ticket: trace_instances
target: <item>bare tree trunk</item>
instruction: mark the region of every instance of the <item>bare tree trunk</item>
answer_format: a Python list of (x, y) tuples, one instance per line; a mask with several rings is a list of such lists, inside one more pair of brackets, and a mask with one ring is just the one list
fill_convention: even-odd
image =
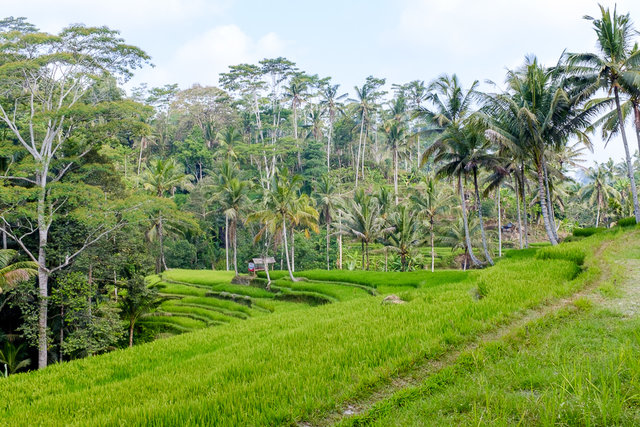
[(486, 260), (490, 265), (494, 265), (493, 260), (489, 253), (488, 248), (487, 241), (483, 221), (481, 201), (478, 187), (477, 176), (477, 169), (474, 167), (473, 172), (474, 187), (476, 202), (476, 208), (478, 215), (481, 233), (484, 254)]
[(129, 326), (129, 347), (131, 347), (133, 346), (133, 342), (134, 330), (135, 321), (131, 320)]
[(225, 215), (225, 246), (226, 266), (226, 271), (229, 271), (229, 264), (230, 266), (229, 259), (229, 229), (228, 231), (229, 225), (229, 219), (227, 215)]
[(598, 200), (597, 207), (597, 213), (596, 218), (595, 227), (598, 227), (600, 220), (600, 200)]
[(328, 220), (327, 219), (326, 228), (326, 252), (327, 270), (330, 270), (330, 258), (329, 254), (330, 248), (330, 224)]
[(238, 274), (237, 257), (237, 221), (235, 220), (234, 219), (232, 228), (233, 236), (233, 258), (235, 275), (237, 276)]
[(525, 184), (524, 167), (524, 162), (521, 165), (521, 186), (522, 194), (524, 221), (524, 230), (525, 248), (529, 249), (528, 232), (528, 218), (526, 200)]
[(358, 148), (356, 160), (356, 166), (355, 185), (356, 189), (358, 185), (358, 180), (360, 164), (359, 165), (361, 154), (362, 139), (364, 130), (364, 112), (363, 112), (361, 120), (361, 124)]
[(143, 152), (145, 138), (143, 137), (142, 136), (140, 143), (140, 148), (138, 160), (137, 170), (137, 174), (140, 175), (141, 171), (142, 154)]
[(557, 230), (555, 222), (555, 217), (553, 205), (553, 200), (551, 196), (550, 189), (549, 181), (548, 172), (545, 160), (543, 159), (543, 169), (545, 182), (545, 186), (547, 198), (547, 205), (549, 214), (549, 218), (553, 234), (556, 240), (558, 240)]
[(163, 241), (164, 237), (163, 228), (163, 220), (161, 214), (160, 216), (158, 226), (158, 237), (160, 245), (160, 252), (161, 264), (163, 269), (166, 270), (168, 269), (166, 263), (164, 251), (164, 246)]
[(538, 194), (541, 207), (541, 211), (546, 232), (549, 240), (552, 245), (557, 245), (558, 243), (551, 228), (551, 224), (549, 218), (549, 213), (547, 205), (546, 195), (544, 181), (544, 173), (542, 168), (542, 164), (537, 164), (538, 186)]
[(291, 235), (292, 233), (291, 240), (291, 268), (292, 272), (295, 272), (295, 232), (292, 226)]
[(638, 197), (634, 174), (632, 162), (627, 141), (621, 107), (620, 104), (618, 88), (614, 87), (615, 100), (620, 127), (619, 125), (625, 151), (626, 160), (632, 195), (634, 208), (634, 215), (637, 223), (640, 223), (640, 208), (638, 202)]
[(516, 195), (517, 209), (518, 225), (518, 229), (519, 243), (520, 249), (523, 249), (523, 229), (521, 213), (521, 204), (519, 180), (518, 178), (514, 178), (514, 187)]
[(635, 127), (638, 146), (638, 152), (640, 156), (640, 106), (636, 103), (634, 103), (633, 106), (635, 117), (634, 124), (635, 122)]
[(498, 234), (499, 252), (498, 256), (502, 258), (502, 229), (501, 208), (501, 203), (500, 184), (497, 189), (497, 196), (498, 218)]
[[(296, 280), (293, 275), (293, 272), (291, 266), (289, 254), (288, 249), (288, 240), (287, 235), (286, 222), (283, 217), (282, 223), (283, 227), (282, 233), (283, 232), (285, 250), (284, 251), (286, 255), (286, 261), (289, 274), (291, 281), (296, 281)], [(266, 264), (266, 258), (264, 261), (265, 261)]]
[(63, 354), (64, 332), (64, 304), (65, 303), (61, 302), (60, 307), (60, 318), (61, 326), (60, 324), (59, 343), (59, 361), (62, 362), (63, 360)]
[(466, 208), (466, 204), (462, 179), (462, 175), (458, 175), (458, 183), (460, 194), (464, 228), (465, 230), (465, 240), (468, 252), (472, 262), (475, 265), (481, 265), (481, 263), (474, 255), (471, 243), (468, 221)]
[(331, 144), (333, 129), (333, 119), (330, 118), (329, 123), (329, 129), (327, 145), (327, 173), (331, 172), (330, 171), (330, 154)]
[(398, 156), (397, 147), (394, 146), (393, 152), (394, 172), (394, 186), (395, 204), (397, 207), (398, 203)]
[(338, 267), (341, 271), (343, 268), (343, 254), (342, 235), (342, 231), (341, 233), (342, 227), (341, 216), (339, 213), (339, 226), (338, 243), (338, 258), (339, 256), (338, 263)]
[(37, 217), (39, 233), (38, 258), (38, 280), (39, 302), (38, 325), (38, 369), (46, 368), (48, 361), (48, 348), (47, 331), (48, 309), (48, 289), (49, 271), (47, 268), (46, 249), (48, 238), (48, 229), (49, 227), (45, 218), (45, 203), (46, 171), (43, 176), (39, 177), (38, 182), (41, 187), (37, 207)]
[(434, 272), (435, 268), (435, 254), (434, 239), (434, 235), (433, 218), (431, 218), (430, 225), (430, 232), (431, 252), (431, 272)]

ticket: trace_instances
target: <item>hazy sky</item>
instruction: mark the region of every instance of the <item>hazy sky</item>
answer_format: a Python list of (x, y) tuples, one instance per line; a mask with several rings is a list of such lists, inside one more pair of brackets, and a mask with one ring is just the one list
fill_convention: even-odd
[[(503, 82), (506, 68), (517, 68), (527, 54), (535, 54), (544, 65), (554, 65), (564, 48), (570, 51), (589, 51), (595, 48), (595, 36), (590, 23), (582, 19), (583, 15), (599, 15), (597, 2), (589, 0), (343, 0), (337, 1), (229, 0), (0, 0), (0, 13), (5, 16), (23, 16), (43, 30), (54, 32), (71, 23), (108, 26), (121, 32), (127, 42), (139, 46), (150, 54), (155, 67), (139, 71), (131, 84), (145, 82), (153, 86), (177, 82), (183, 89), (196, 82), (205, 85), (216, 85), (219, 73), (227, 71), (228, 65), (257, 61), (266, 57), (286, 56), (307, 72), (331, 77), (347, 91), (362, 83), (367, 76), (385, 77), (389, 83), (402, 83), (417, 79), (428, 81), (443, 73), (457, 73), (467, 86), (474, 80)], [(587, 156), (592, 160), (621, 159), (624, 153), (620, 140), (613, 140), (605, 150), (599, 138), (595, 137), (595, 153)], [(611, 8), (616, 2), (619, 12), (630, 12), (640, 26), (640, 0), (600, 1)], [(630, 132), (630, 147), (638, 147)]]

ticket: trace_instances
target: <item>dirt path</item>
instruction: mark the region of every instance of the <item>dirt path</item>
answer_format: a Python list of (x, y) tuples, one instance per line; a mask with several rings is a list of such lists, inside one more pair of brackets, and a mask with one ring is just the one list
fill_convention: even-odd
[[(439, 358), (426, 361), (416, 367), (409, 372), (394, 378), (388, 383), (363, 398), (346, 403), (336, 411), (320, 419), (316, 419), (299, 424), (304, 427), (332, 425), (345, 418), (365, 412), (375, 404), (388, 398), (401, 389), (418, 385), (443, 368), (454, 363), (462, 353), (475, 349), (482, 343), (499, 340), (512, 331), (522, 327), (529, 323), (572, 304), (578, 299), (588, 296), (593, 297), (599, 295), (595, 291), (601, 284), (609, 280), (612, 275), (611, 265), (601, 257), (611, 246), (615, 242), (605, 241), (595, 252), (594, 257), (601, 272), (600, 277), (569, 297), (563, 298), (522, 313), (516, 320), (479, 336), (462, 347), (444, 354)], [(633, 315), (640, 312), (640, 260), (632, 260), (624, 259), (625, 269), (629, 268), (630, 273), (625, 273), (625, 281), (619, 288), (631, 297), (609, 302), (614, 304), (626, 314)], [(639, 233), (630, 233), (624, 240), (628, 240)]]

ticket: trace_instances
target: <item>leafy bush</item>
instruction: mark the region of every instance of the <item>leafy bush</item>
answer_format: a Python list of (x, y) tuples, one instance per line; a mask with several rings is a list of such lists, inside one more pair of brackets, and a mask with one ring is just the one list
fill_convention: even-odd
[(617, 224), (618, 226), (623, 227), (628, 227), (635, 226), (636, 224), (636, 222), (635, 217), (629, 217), (621, 219), (617, 222)]

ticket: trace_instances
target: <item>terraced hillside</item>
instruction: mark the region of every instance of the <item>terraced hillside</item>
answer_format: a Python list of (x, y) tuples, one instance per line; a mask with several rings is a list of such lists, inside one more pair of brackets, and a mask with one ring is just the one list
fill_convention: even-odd
[(212, 326), (236, 322), (276, 312), (282, 312), (311, 306), (338, 302), (377, 294), (374, 287), (363, 284), (304, 279), (299, 282), (291, 282), (282, 274), (276, 274), (279, 278), (273, 282), (269, 290), (266, 289), (266, 280), (245, 278), (246, 284), (232, 284), (234, 272), (218, 271), (174, 269), (148, 278), (148, 284), (158, 289), (159, 294), (164, 300), (159, 310), (142, 318), (140, 323), (152, 327), (159, 332), (173, 334), (187, 332)]
[[(501, 424), (553, 422), (584, 425), (637, 424), (640, 366), (626, 355), (638, 351), (636, 323), (608, 328), (623, 321), (610, 301), (605, 311), (589, 311), (589, 305), (618, 296), (622, 282), (638, 286), (629, 263), (640, 258), (640, 230), (615, 230), (558, 246), (511, 254), (493, 267), (465, 273), (445, 272), (430, 277), (422, 273), (334, 272), (337, 282), (288, 282), (278, 278), (271, 297), (262, 302), (274, 304), (270, 313), (246, 305), (251, 315), (246, 319), (94, 357), (52, 366), (43, 371), (14, 375), (0, 382), (0, 420), (7, 425), (325, 425), (329, 424), (366, 425), (373, 423), (428, 424), (435, 410), (440, 421), (476, 425), (487, 419)], [(191, 283), (171, 294), (181, 296), (174, 304), (191, 297), (214, 298), (206, 292), (231, 292), (230, 284), (175, 276), (162, 279)], [(345, 300), (313, 306), (290, 301), (287, 292), (319, 292), (323, 290)], [(381, 305), (382, 294), (395, 288), (405, 304)], [(587, 346), (594, 358), (585, 363), (575, 345)], [(511, 358), (526, 376), (509, 374)], [(492, 387), (503, 387), (509, 401), (491, 393)], [(379, 295), (372, 295), (358, 286), (362, 280)], [(559, 342), (548, 331), (563, 327)], [(546, 411), (546, 402), (557, 403), (555, 412)], [(319, 281), (320, 272), (300, 273)], [(197, 289), (205, 294), (183, 294), (188, 289)], [(595, 292), (594, 303), (587, 302), (585, 295)], [(537, 348), (543, 349), (545, 358), (539, 360)], [(547, 360), (559, 367), (547, 369)], [(254, 301), (264, 298), (246, 295)], [(449, 405), (450, 397), (460, 398)], [(475, 345), (485, 353), (473, 351)]]

